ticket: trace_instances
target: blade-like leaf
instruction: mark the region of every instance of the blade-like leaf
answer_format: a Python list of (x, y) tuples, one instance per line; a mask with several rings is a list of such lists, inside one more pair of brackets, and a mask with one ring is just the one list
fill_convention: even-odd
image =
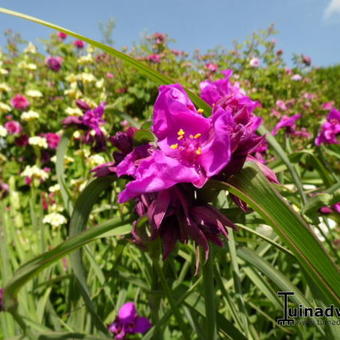
[(123, 219), (118, 218), (109, 223), (105, 223), (89, 229), (73, 237), (68, 239), (55, 248), (38, 256), (20, 267), (5, 287), (5, 305), (7, 309), (15, 306), (15, 296), (23, 285), (42, 270), (73, 251), (76, 250), (94, 240), (101, 235), (113, 229), (131, 222), (131, 219)]
[(236, 176), (231, 177), (228, 183), (214, 182), (215, 186), (223, 187), (244, 201), (251, 207), (261, 215), (268, 225), (272, 226), (275, 231), (287, 245), (297, 258), (314, 283), (319, 288), (326, 303), (329, 304), (333, 303), (337, 305), (340, 303), (340, 275), (338, 269), (326, 252), (323, 247), (310, 228), (304, 221), (284, 200), (258, 169), (255, 164), (249, 164)]

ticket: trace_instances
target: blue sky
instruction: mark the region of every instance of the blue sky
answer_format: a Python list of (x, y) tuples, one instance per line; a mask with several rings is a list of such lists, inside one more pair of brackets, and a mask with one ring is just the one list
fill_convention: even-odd
[[(135, 42), (139, 40), (143, 33), (163, 32), (168, 34), (177, 41), (172, 47), (189, 51), (199, 48), (203, 50), (220, 45), (230, 47), (233, 40), (242, 41), (253, 32), (267, 27), (273, 23), (279, 32), (275, 37), (278, 47), (285, 51), (286, 61), (291, 58), (292, 53), (303, 53), (311, 57), (314, 65), (322, 66), (340, 63), (340, 0), (167, 0), (60, 0), (56, 1), (46, 0), (1, 0), (1, 6), (35, 16), (60, 25), (95, 39), (101, 39), (101, 34), (97, 23), (106, 21), (110, 18), (114, 18), (117, 25), (113, 37), (117, 46), (130, 46)], [(0, 13), (0, 33), (9, 28), (21, 33), (26, 40), (36, 42), (38, 38), (47, 38), (51, 31), (47, 28)], [(3, 34), (1, 34), (0, 45), (4, 44)]]

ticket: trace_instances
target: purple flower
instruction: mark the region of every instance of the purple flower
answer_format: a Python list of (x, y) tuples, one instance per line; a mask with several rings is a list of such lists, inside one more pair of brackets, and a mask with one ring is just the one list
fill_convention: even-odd
[(84, 112), (89, 111), (87, 110), (91, 110), (91, 106), (89, 104), (82, 100), (78, 99), (76, 100), (76, 104), (78, 107), (79, 108)]
[(20, 94), (16, 94), (11, 100), (11, 105), (15, 108), (20, 110), (24, 110), (28, 108), (30, 105), (30, 104), (26, 97)]
[(46, 138), (47, 142), (48, 145), (50, 149), (56, 149), (58, 146), (61, 139), (61, 138), (58, 134), (50, 132), (47, 133), (41, 134)]
[(152, 326), (151, 322), (147, 318), (138, 316), (135, 304), (132, 302), (127, 302), (120, 308), (117, 316), (114, 322), (110, 326), (109, 324), (108, 330), (115, 335), (115, 339), (120, 340), (127, 339), (128, 334), (133, 334), (140, 333), (145, 334)]
[[(161, 86), (159, 95), (154, 106), (153, 131), (158, 140), (158, 148), (154, 150), (145, 158), (141, 160), (134, 174), (135, 180), (129, 183), (119, 197), (121, 203), (126, 201), (143, 193), (161, 191), (169, 188), (179, 183), (192, 183), (198, 188), (202, 187), (208, 179), (222, 170), (228, 162), (231, 156), (229, 132), (226, 120), (231, 117), (229, 112), (224, 115), (215, 115), (209, 119), (202, 116), (195, 108), (180, 84)], [(117, 166), (117, 174), (122, 175), (128, 174), (121, 170), (122, 163)]]
[(59, 57), (47, 57), (45, 63), (46, 61), (46, 65), (53, 71), (58, 72), (61, 68), (63, 60), (63, 58)]
[(284, 101), (282, 100), (277, 100), (276, 102), (276, 106), (283, 111), (286, 111), (287, 109), (287, 107)]
[(311, 57), (303, 55), (302, 54), (301, 59), (304, 65), (305, 64), (306, 66), (310, 66), (312, 62)]
[(321, 129), (316, 139), (315, 140), (315, 144), (318, 146), (323, 143), (328, 144), (338, 144), (340, 143), (338, 137), (340, 133), (340, 111), (335, 109), (333, 109), (328, 115), (327, 120), (326, 122), (322, 124)]
[(327, 214), (336, 213), (340, 214), (340, 202), (338, 202), (336, 203), (329, 207), (330, 206), (325, 206), (320, 208), (320, 212), (324, 214)]
[[(163, 256), (165, 260), (174, 248), (178, 241), (184, 243), (191, 239), (204, 249), (206, 256), (208, 256), (209, 250), (209, 240), (219, 246), (223, 245), (221, 237), (228, 237), (227, 227), (235, 228), (234, 224), (225, 216), (213, 207), (196, 199), (193, 187), (186, 184), (179, 184), (166, 190), (155, 193), (151, 193), (139, 196), (137, 200), (136, 209), (137, 214), (141, 217), (147, 216), (151, 229), (151, 240), (160, 237), (163, 243)], [(134, 223), (133, 234), (135, 243), (143, 246), (148, 241), (148, 237), (144, 236), (142, 232), (135, 227), (139, 223)]]
[(9, 134), (15, 135), (20, 133), (22, 131), (22, 127), (19, 122), (12, 120), (5, 123), (4, 126)]
[(272, 131), (272, 135), (276, 135), (280, 129), (285, 128), (287, 133), (292, 133), (295, 131), (296, 127), (296, 121), (301, 118), (301, 114), (296, 114), (290, 117), (286, 115), (285, 114), (282, 118), (276, 125), (273, 129)]
[(214, 73), (215, 72), (218, 70), (218, 65), (213, 63), (207, 63), (206, 65), (205, 63), (205, 68), (209, 71)]
[(105, 108), (105, 103), (101, 103), (99, 106), (91, 110), (86, 111), (82, 116), (70, 116), (64, 119), (63, 122), (64, 125), (75, 126), (86, 131), (84, 142), (87, 144), (94, 144), (94, 149), (99, 151), (105, 148), (105, 137), (103, 132), (100, 127), (106, 122), (102, 118)]
[(152, 54), (148, 56), (147, 55), (146, 60), (148, 60), (149, 61), (157, 64), (161, 62), (161, 55), (159, 54)]
[(76, 48), (81, 49), (85, 47), (85, 42), (84, 42), (81, 40), (76, 40), (72, 42), (74, 43), (73, 44)]
[(62, 32), (58, 32), (57, 35), (60, 40), (65, 40), (66, 39), (68, 35), (66, 33)]

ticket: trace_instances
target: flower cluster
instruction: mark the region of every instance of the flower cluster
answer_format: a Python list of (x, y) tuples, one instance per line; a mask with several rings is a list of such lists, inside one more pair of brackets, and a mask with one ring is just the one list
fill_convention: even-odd
[(339, 140), (338, 137), (340, 133), (340, 111), (335, 109), (333, 109), (328, 115), (326, 122), (324, 122), (318, 135), (315, 141), (315, 144), (319, 146), (320, 145), (325, 143), (326, 144), (339, 144)]
[(79, 106), (83, 109), (84, 113), (82, 116), (70, 116), (63, 120), (63, 124), (66, 126), (74, 126), (78, 128), (86, 131), (84, 142), (87, 144), (94, 144), (94, 150), (98, 151), (102, 150), (105, 146), (105, 138), (104, 133), (100, 126), (106, 122), (102, 119), (105, 109), (105, 105), (106, 104), (102, 103), (94, 109), (90, 109), (85, 102), (77, 102)]
[(138, 316), (135, 304), (132, 302), (127, 302), (120, 308), (117, 316), (113, 323), (108, 326), (108, 330), (115, 335), (115, 339), (119, 340), (123, 340), (127, 339), (126, 337), (130, 334), (142, 333), (143, 334), (147, 332), (152, 326), (148, 318)]
[[(187, 242), (190, 238), (203, 248), (207, 257), (209, 250), (208, 240), (222, 246), (221, 236), (227, 237), (227, 227), (234, 227), (233, 223), (202, 198), (197, 198), (197, 192), (202, 189), (210, 178), (225, 180), (242, 168), (246, 160), (258, 161), (250, 156), (263, 142), (263, 138), (255, 133), (262, 120), (253, 113), (258, 104), (247, 97), (238, 84), (232, 84), (229, 79), (233, 73), (227, 69), (222, 80), (201, 82), (201, 97), (213, 107), (212, 115), (207, 118), (202, 115), (202, 110), (195, 107), (180, 84), (161, 86), (154, 107), (152, 132), (158, 140), (155, 144), (144, 144), (132, 148), (133, 133), (121, 133), (113, 137), (113, 144), (120, 150), (119, 157), (115, 157), (116, 161), (102, 165), (94, 169), (98, 177), (114, 172), (120, 177), (127, 176), (130, 180), (123, 191), (119, 194), (119, 202), (123, 203), (132, 199), (136, 199), (136, 211), (139, 217), (147, 216), (151, 229), (151, 240), (159, 236), (163, 241), (163, 253), (166, 258), (174, 247), (177, 241)], [(148, 239), (136, 222), (133, 234), (136, 243), (145, 244)], [(275, 181), (275, 176), (265, 166), (261, 164), (271, 179)], [(234, 200), (239, 204), (243, 205), (240, 201)]]

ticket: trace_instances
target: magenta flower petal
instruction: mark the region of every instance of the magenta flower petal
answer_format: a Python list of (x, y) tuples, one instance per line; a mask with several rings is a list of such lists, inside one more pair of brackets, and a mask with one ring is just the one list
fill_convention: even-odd
[[(202, 187), (208, 179), (194, 167), (186, 166), (182, 164), (179, 160), (166, 156), (162, 151), (155, 151), (152, 155), (142, 160), (139, 164), (139, 166), (135, 171), (134, 175), (136, 179), (126, 185), (125, 190), (120, 193), (119, 198), (119, 202), (122, 203), (139, 195), (145, 193), (155, 192), (167, 189), (178, 183), (192, 183), (198, 187)], [(123, 162), (117, 167), (119, 168)]]
[(119, 310), (118, 317), (122, 323), (130, 323), (133, 321), (137, 314), (136, 307), (134, 303), (133, 302), (129, 302), (122, 305), (122, 306)]
[(142, 333), (142, 334), (147, 332), (152, 326), (149, 320), (150, 319), (148, 319), (144, 317), (137, 317), (135, 321), (134, 332), (135, 333)]

